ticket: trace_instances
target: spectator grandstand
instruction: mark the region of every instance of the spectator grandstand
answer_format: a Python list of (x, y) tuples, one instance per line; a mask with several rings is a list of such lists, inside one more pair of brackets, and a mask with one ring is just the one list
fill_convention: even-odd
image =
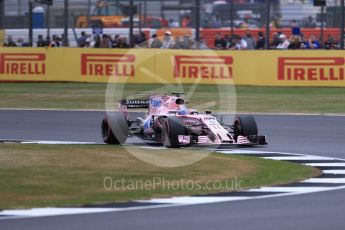
[[(127, 40), (128, 46), (144, 47), (140, 45), (154, 34), (163, 38), (166, 31), (170, 31), (178, 45), (173, 48), (186, 47), (187, 40), (197, 36), (197, 40), (202, 38), (203, 47), (216, 48), (215, 41), (216, 35), (224, 37), (227, 42), (225, 49), (229, 49), (234, 46), (233, 41), (238, 38), (248, 44), (240, 49), (252, 49), (277, 48), (271, 45), (282, 33), (290, 43), (297, 44), (297, 39), (302, 44), (300, 48), (309, 48), (309, 41), (312, 36), (317, 44), (317, 48), (340, 48), (342, 34), (340, 29), (341, 23), (341, 0), (328, 0), (325, 8), (314, 6), (313, 1), (305, 0), (276, 0), (272, 1), (260, 0), (199, 0), (200, 4), (200, 21), (196, 20), (195, 15), (196, 6), (192, 1), (182, 0), (144, 0), (134, 1), (133, 19), (135, 36), (132, 44), (128, 31), (129, 24), (128, 1), (122, 0), (91, 0), (87, 1), (75, 0), (68, 0), (68, 19), (68, 42), (63, 42), (73, 47), (78, 47), (82, 30), (89, 34), (90, 45), (94, 43), (95, 38), (105, 35), (113, 40), (115, 35), (121, 36), (121, 40)], [(4, 31), (1, 43), (5, 44), (7, 36), (12, 36), (13, 40), (21, 46), (28, 44), (28, 5), (26, 0), (0, 0), (0, 25)], [(63, 29), (66, 19), (64, 15), (64, 0), (54, 0), (51, 7), (35, 2), (34, 7), (39, 7), (43, 9), (44, 18), (41, 27), (34, 27), (33, 36), (35, 46), (38, 40), (38, 35), (43, 35), (49, 45), (51, 35), (55, 34), (60, 36), (64, 33)], [(200, 35), (196, 29), (196, 25), (200, 25)], [(269, 2), (269, 12), (267, 7)]]

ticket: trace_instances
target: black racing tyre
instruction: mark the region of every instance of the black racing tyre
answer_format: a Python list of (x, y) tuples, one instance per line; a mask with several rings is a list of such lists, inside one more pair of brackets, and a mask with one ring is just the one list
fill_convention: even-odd
[(103, 119), (101, 127), (103, 141), (108, 144), (115, 144), (117, 145), (125, 143), (127, 139), (129, 134), (129, 130), (128, 123), (124, 115), (120, 112), (113, 112), (108, 114), (108, 116)]
[(163, 120), (162, 127), (162, 133), (161, 133), (163, 145), (168, 148), (179, 148), (180, 146), (179, 142), (178, 141), (178, 135), (185, 135), (186, 133), (186, 129), (184, 123), (178, 118), (174, 116), (170, 116)]
[(116, 144), (116, 140), (114, 135), (111, 129), (109, 120), (106, 116), (102, 121), (101, 127), (102, 137), (104, 142), (108, 144)]
[(236, 116), (234, 122), (234, 134), (236, 139), (239, 135), (244, 136), (258, 135), (258, 130), (256, 122), (253, 116), (247, 115), (243, 115), (239, 116)]

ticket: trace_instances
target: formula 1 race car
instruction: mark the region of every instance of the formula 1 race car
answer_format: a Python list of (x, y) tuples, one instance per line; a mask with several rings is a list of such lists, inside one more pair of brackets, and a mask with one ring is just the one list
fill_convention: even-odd
[[(152, 140), (162, 144), (166, 147), (173, 148), (195, 144), (221, 144), (226, 143), (240, 145), (261, 145), (266, 144), (265, 136), (258, 135), (257, 123), (253, 117), (248, 115), (235, 117), (233, 124), (229, 125), (224, 124), (208, 111), (202, 114), (195, 110), (191, 109), (187, 109), (185, 101), (179, 93), (170, 95), (160, 94), (150, 95), (148, 99), (124, 99), (119, 102), (119, 111), (115, 112), (109, 112), (102, 122), (101, 128), (102, 130), (102, 137), (105, 143), (110, 144), (122, 144), (126, 142), (128, 136), (133, 135), (140, 137), (146, 140)], [(130, 109), (141, 109), (144, 108), (148, 109), (148, 113), (143, 117), (138, 117), (135, 119), (130, 119)]]

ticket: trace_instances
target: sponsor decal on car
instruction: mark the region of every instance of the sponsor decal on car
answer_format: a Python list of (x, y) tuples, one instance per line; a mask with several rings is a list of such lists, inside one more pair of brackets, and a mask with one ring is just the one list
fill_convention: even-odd
[(84, 77), (85, 75), (92, 76), (105, 76), (126, 77), (135, 77), (135, 56), (127, 54), (81, 54), (81, 73)]
[(46, 55), (43, 53), (1, 53), (0, 56), (0, 74), (27, 75), (44, 75), (46, 72)]
[(174, 78), (194, 78), (215, 79), (233, 79), (233, 58), (230, 56), (189, 56), (183, 55), (181, 56), (174, 56)]
[(150, 99), (149, 101), (150, 107), (156, 108), (161, 107), (162, 103), (161, 100), (157, 99)]
[(147, 119), (144, 123), (144, 129), (146, 130), (152, 128), (154, 123), (154, 120), (150, 118), (151, 119)]
[(301, 57), (278, 57), (278, 80), (297, 81), (344, 81), (344, 66), (345, 62), (343, 57), (317, 57), (313, 58)]

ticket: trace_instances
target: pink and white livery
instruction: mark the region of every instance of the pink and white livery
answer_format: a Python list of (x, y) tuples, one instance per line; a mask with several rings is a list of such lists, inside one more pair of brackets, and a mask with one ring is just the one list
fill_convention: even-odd
[[(229, 125), (224, 124), (208, 111), (202, 114), (195, 110), (186, 108), (185, 101), (178, 93), (170, 95), (160, 94), (149, 95), (149, 99), (124, 99), (119, 102), (119, 112), (109, 112), (102, 122), (102, 136), (105, 143), (110, 144), (122, 144), (126, 142), (129, 135), (135, 135), (147, 140), (152, 140), (162, 144), (166, 147), (175, 148), (196, 144), (225, 144), (248, 145), (261, 145), (266, 144), (265, 136), (258, 135), (258, 131), (255, 119), (251, 116), (236, 116), (233, 124)], [(133, 114), (129, 111), (130, 109), (148, 108), (148, 113), (143, 117), (138, 117), (134, 120), (130, 120)]]

